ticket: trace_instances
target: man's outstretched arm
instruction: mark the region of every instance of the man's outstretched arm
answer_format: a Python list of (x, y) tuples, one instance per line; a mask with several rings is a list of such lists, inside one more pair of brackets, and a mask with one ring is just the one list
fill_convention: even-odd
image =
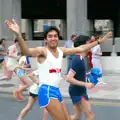
[(103, 38), (98, 39), (98, 40), (91, 43), (90, 43), (83, 45), (80, 46), (75, 48), (67, 48), (61, 47), (62, 52), (63, 50), (64, 55), (70, 55), (78, 53), (81, 53), (86, 51), (92, 48), (97, 45), (102, 43), (106, 41), (112, 36), (112, 32), (108, 32)]

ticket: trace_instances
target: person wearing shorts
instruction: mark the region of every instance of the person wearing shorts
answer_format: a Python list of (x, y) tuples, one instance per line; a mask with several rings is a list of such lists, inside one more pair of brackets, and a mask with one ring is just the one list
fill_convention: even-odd
[[(61, 79), (61, 70), (62, 66), (63, 56), (76, 54), (77, 53), (82, 53), (101, 43), (102, 43), (109, 39), (108, 38), (112, 36), (112, 34), (113, 33), (109, 32), (102, 38), (98, 40), (100, 41), (96, 41), (87, 45), (80, 46), (75, 48), (70, 48), (58, 47), (59, 39), (60, 36), (59, 31), (56, 27), (48, 27), (44, 33), (44, 40), (46, 44), (46, 46), (45, 47), (29, 48), (23, 39), (20, 32), (19, 27), (15, 21), (13, 18), (12, 22), (11, 22), (7, 20), (5, 22), (9, 29), (13, 31), (16, 35), (19, 41), (21, 51), (27, 56), (37, 57), (37, 61), (39, 64), (40, 69), (39, 70), (39, 82), (40, 82), (38, 95), (38, 99), (40, 107), (45, 107), (48, 111), (52, 118), (52, 119), (57, 120), (69, 120), (71, 119), (68, 114), (68, 113), (63, 103), (61, 94), (60, 93), (59, 87)], [(44, 101), (43, 99), (44, 97)]]
[[(81, 117), (82, 113), (84, 113), (87, 120), (94, 120), (94, 114), (91, 107), (91, 104), (90, 104), (87, 92), (87, 89), (85, 88), (92, 88), (96, 85), (98, 81), (97, 78), (99, 77), (96, 77), (96, 80), (91, 74), (90, 76), (88, 75), (90, 80), (91, 81), (87, 83), (86, 80), (86, 70), (85, 61), (84, 57), (88, 54), (89, 50), (85, 52), (82, 52), (84, 53), (74, 55), (70, 69), (67, 76), (67, 80), (70, 84), (69, 87), (69, 94), (73, 104), (74, 110), (74, 114), (70, 117), (74, 120), (79, 120)], [(89, 39), (90, 39), (89, 37), (84, 35), (81, 35), (77, 37), (74, 41), (74, 47), (78, 47), (78, 46), (86, 44)], [(92, 79), (94, 80), (91, 80)]]
[[(38, 92), (39, 86), (38, 85), (34, 83), (30, 88), (29, 93), (28, 102), (26, 106), (25, 105), (25, 109), (24, 107), (23, 109), (20, 113), (18, 118), (16, 119), (18, 120), (22, 120), (32, 108), (32, 107), (38, 98)], [(44, 109), (43, 116), (43, 120), (48, 120), (48, 113), (46, 109)], [(38, 76), (38, 70), (34, 71), (29, 75), (32, 76)]]

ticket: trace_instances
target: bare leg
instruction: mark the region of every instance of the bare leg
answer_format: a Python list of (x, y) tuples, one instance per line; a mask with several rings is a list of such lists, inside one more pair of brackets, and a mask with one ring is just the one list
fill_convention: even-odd
[(7, 75), (2, 77), (1, 79), (0, 77), (0, 80), (10, 80), (12, 78), (13, 72), (14, 71), (7, 71)]
[(68, 119), (67, 118), (65, 115), (65, 114), (62, 104), (56, 99), (51, 99), (48, 105), (49, 106), (46, 106), (47, 111), (48, 111), (51, 116), (53, 120), (70, 120)]
[(32, 82), (37, 81), (37, 80), (33, 73), (32, 73), (28, 75), (29, 77), (32, 81)]
[(79, 106), (81, 108), (85, 115), (86, 119), (87, 120), (94, 120), (94, 114), (92, 110), (91, 105), (89, 102), (90, 101), (88, 101), (83, 98), (80, 103)]
[(80, 107), (79, 108), (79, 104), (75, 104), (74, 106), (73, 104), (74, 112), (72, 116), (71, 115), (72, 120), (80, 120), (82, 115), (82, 111)]
[(20, 77), (21, 84), (18, 89), (19, 90), (14, 90), (13, 93), (16, 99), (17, 98), (19, 100), (23, 100), (23, 96), (21, 95), (24, 90), (29, 87), (28, 80), (26, 77)]
[(18, 90), (21, 94), (25, 89), (29, 87), (28, 81), (30, 81), (25, 77), (20, 77), (21, 85)]
[(65, 116), (66, 116), (68, 120), (72, 120), (72, 119), (69, 115), (67, 108), (64, 102), (60, 103), (62, 104), (65, 114)]
[(26, 106), (21, 112), (18, 118), (18, 120), (22, 120), (32, 108), (33, 104), (35, 103), (36, 99), (32, 98), (34, 97), (29, 96), (27, 105)]
[(43, 119), (41, 120), (48, 120), (48, 111), (45, 109), (44, 108), (43, 115)]
[(2, 62), (4, 75), (7, 76), (8, 71), (7, 68), (5, 60)]

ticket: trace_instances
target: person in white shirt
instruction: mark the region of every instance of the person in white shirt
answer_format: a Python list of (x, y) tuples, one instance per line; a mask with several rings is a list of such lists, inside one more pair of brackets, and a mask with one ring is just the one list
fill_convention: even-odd
[[(102, 51), (100, 45), (98, 45), (96, 46), (91, 49), (92, 55), (92, 60), (93, 68), (99, 68), (102, 75), (102, 71), (101, 60), (100, 59), (102, 55)], [(99, 81), (99, 83), (106, 84), (105, 81), (104, 83), (102, 78), (100, 78)]]
[[(37, 60), (40, 66), (39, 73), (39, 83), (40, 81), (38, 96), (38, 100), (40, 107), (43, 107), (47, 109), (53, 120), (71, 120), (67, 110), (64, 104), (61, 93), (59, 88), (61, 79), (61, 72), (63, 57), (63, 55), (70, 55), (78, 53), (82, 53), (101, 43), (106, 41), (110, 37), (112, 36), (112, 33), (110, 32), (107, 33), (103, 38), (91, 43), (74, 48), (70, 48), (58, 47), (59, 39), (59, 31), (58, 29), (54, 27), (50, 27), (46, 30), (44, 34), (44, 38), (46, 43), (46, 47), (29, 48), (23, 39), (21, 35), (19, 27), (15, 21), (16, 20), (12, 20), (12, 22), (11, 22), (7, 20), (5, 22), (8, 26), (16, 35), (19, 40), (20, 47), (22, 52), (27, 56), (37, 57)], [(42, 59), (41, 57), (42, 55)]]
[(100, 62), (100, 58), (102, 55), (102, 53), (100, 45), (98, 45), (96, 46), (91, 49), (92, 53), (92, 61), (93, 67), (99, 68), (102, 74), (102, 67)]
[(29, 80), (27, 76), (27, 70), (31, 69), (25, 66), (27, 65), (26, 62), (26, 56), (21, 56), (20, 61), (19, 59), (19, 63), (16, 68), (16, 73), (20, 80), (20, 84), (18, 89), (16, 90), (17, 89), (13, 90), (13, 92), (14, 96), (18, 99), (16, 100), (23, 100), (23, 96), (21, 94), (25, 89), (29, 87)]
[(0, 79), (3, 80), (10, 80), (11, 79), (14, 72), (16, 73), (16, 68), (18, 65), (18, 61), (20, 57), (18, 56), (19, 50), (18, 51), (19, 45), (17, 44), (19, 44), (17, 39), (15, 39), (14, 42), (14, 44), (8, 47), (8, 57), (6, 61), (5, 59), (6, 63), (6, 67), (7, 67), (6, 71), (6, 75), (1, 78)]

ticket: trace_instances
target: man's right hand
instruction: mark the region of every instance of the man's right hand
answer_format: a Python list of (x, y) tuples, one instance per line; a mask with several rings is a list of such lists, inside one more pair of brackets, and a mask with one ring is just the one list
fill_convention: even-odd
[(86, 88), (90, 89), (94, 87), (95, 86), (91, 83), (86, 83), (85, 86)]
[(9, 29), (10, 29), (17, 35), (21, 34), (20, 33), (20, 29), (18, 25), (14, 19), (12, 19), (12, 22), (11, 22), (7, 20), (5, 20), (5, 24), (7, 24)]

